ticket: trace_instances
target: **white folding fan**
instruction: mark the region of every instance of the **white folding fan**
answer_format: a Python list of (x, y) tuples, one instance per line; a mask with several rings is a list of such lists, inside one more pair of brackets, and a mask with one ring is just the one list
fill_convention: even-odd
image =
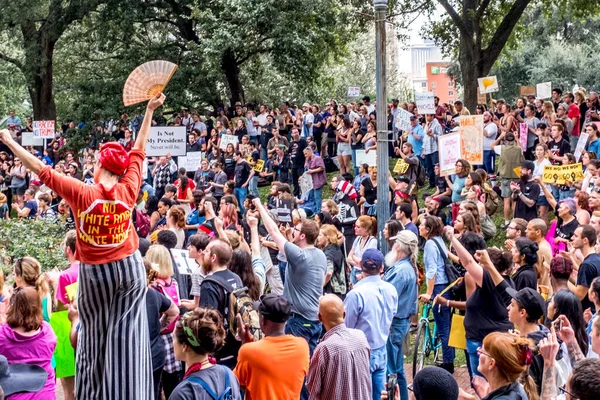
[(137, 67), (129, 76), (125, 84), (123, 91), (123, 101), (125, 106), (133, 105), (144, 101), (148, 101), (158, 93), (164, 90), (166, 86), (178, 67), (176, 64), (162, 60), (153, 60), (145, 63)]

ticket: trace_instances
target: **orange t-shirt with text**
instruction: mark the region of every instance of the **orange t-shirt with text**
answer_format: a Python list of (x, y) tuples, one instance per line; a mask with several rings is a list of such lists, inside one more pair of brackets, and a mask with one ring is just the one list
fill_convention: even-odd
[(134, 230), (131, 216), (140, 187), (142, 164), (146, 154), (139, 150), (132, 150), (129, 154), (129, 164), (126, 171), (117, 184), (107, 191), (102, 184), (87, 185), (76, 179), (59, 173), (47, 166), (43, 167), (39, 174), (39, 178), (67, 202), (71, 208), (74, 216), (77, 234), (76, 258), (85, 264), (103, 264), (123, 259), (138, 250), (139, 240)]
[(246, 400), (270, 399), (287, 400), (297, 400), (300, 395), (304, 379), (308, 371), (309, 363), (309, 347), (305, 339), (289, 335), (272, 337), (265, 337), (259, 341), (244, 344), (240, 349), (238, 355), (238, 362), (234, 371), (239, 381), (241, 387), (247, 387)]

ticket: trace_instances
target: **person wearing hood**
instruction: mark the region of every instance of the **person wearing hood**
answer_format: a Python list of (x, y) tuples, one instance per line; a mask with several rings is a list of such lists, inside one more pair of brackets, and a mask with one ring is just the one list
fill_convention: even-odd
[(333, 197), (334, 202), (338, 205), (339, 211), (335, 217), (338, 218), (341, 223), (341, 230), (344, 235), (345, 240), (344, 247), (345, 245), (344, 252), (348, 256), (355, 238), (354, 225), (360, 215), (357, 203), (358, 195), (351, 182), (346, 182), (341, 175), (339, 176), (334, 176), (331, 181), (331, 189), (335, 191), (335, 195)]

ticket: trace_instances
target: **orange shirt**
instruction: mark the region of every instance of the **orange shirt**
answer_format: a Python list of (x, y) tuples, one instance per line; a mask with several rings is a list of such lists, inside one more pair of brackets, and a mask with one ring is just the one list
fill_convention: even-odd
[(240, 349), (238, 355), (238, 362), (234, 372), (238, 379), (241, 387), (246, 387), (246, 400), (270, 399), (287, 400), (295, 400), (299, 398), (304, 379), (308, 371), (309, 361), (309, 347), (305, 339), (289, 335), (266, 337), (257, 342), (244, 344)]
[(126, 172), (115, 186), (107, 191), (102, 184), (87, 185), (79, 180), (61, 174), (47, 166), (43, 167), (39, 174), (39, 178), (49, 187), (66, 200), (72, 210), (75, 221), (77, 233), (76, 259), (86, 264), (103, 264), (123, 259), (138, 250), (139, 240), (132, 223), (131, 215), (141, 184), (141, 171), (145, 153), (139, 150), (131, 150), (129, 164)]

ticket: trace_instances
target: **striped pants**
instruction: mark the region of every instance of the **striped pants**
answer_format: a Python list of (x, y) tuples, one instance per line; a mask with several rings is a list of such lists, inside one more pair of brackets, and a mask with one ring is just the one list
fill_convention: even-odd
[(153, 376), (145, 298), (147, 290), (145, 270), (140, 253), (136, 251), (133, 255), (111, 263), (95, 265), (81, 264), (79, 270), (78, 306), (80, 317), (80, 325), (76, 367), (76, 399), (81, 400), (108, 400), (153, 399)]

